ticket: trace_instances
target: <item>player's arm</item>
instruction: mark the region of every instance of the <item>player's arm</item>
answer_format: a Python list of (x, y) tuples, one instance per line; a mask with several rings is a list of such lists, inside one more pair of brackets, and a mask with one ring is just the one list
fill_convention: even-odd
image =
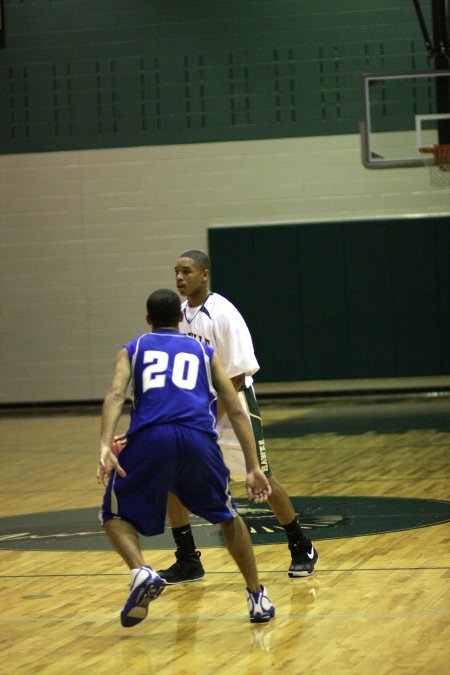
[[(253, 344), (249, 330), (242, 316), (234, 305), (227, 303), (223, 310), (215, 317), (214, 332), (217, 352), (227, 373), (232, 375), (231, 379), (237, 393), (245, 382), (246, 375), (253, 375), (259, 368), (254, 352)], [(218, 401), (217, 418), (219, 422), (224, 414), (223, 406)]]
[(110, 473), (113, 468), (122, 476), (127, 475), (118, 462), (117, 458), (111, 450), (115, 430), (118, 422), (121, 415), (128, 385), (131, 377), (131, 370), (129, 356), (126, 349), (122, 348), (117, 354), (115, 359), (113, 375), (111, 385), (103, 403), (101, 423), (100, 442), (100, 454), (99, 463), (97, 469), (97, 481), (106, 483)]
[(266, 477), (260, 468), (256, 452), (254, 438), (250, 422), (243, 409), (231, 380), (227, 375), (217, 354), (214, 353), (212, 359), (212, 378), (214, 386), (228, 415), (234, 431), (241, 445), (244, 455), (247, 473), (247, 495), (256, 502), (265, 502), (272, 491)]
[[(240, 374), (240, 375), (230, 378), (232, 384), (236, 392), (238, 392), (245, 381), (245, 373)], [(217, 423), (221, 420), (226, 411), (222, 401), (219, 397), (217, 404)]]

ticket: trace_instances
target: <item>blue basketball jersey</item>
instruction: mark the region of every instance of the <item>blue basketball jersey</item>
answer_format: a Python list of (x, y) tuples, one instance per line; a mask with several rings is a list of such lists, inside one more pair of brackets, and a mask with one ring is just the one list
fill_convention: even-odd
[(170, 423), (192, 427), (207, 433), (215, 439), (219, 436), (215, 430), (216, 416), (216, 394), (213, 388), (211, 377), (211, 361), (214, 350), (192, 338), (173, 331), (156, 331), (141, 336), (124, 345), (128, 352), (130, 359), (132, 376), (133, 402), (128, 436), (145, 426)]

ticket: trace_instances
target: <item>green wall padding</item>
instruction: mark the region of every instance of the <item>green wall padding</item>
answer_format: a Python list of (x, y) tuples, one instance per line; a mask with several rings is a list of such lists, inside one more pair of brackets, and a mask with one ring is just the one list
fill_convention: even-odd
[(262, 382), (279, 382), (344, 379), (448, 375), (450, 371), (450, 216), (443, 217), (392, 219), (325, 223), (211, 228), (208, 233), (209, 247), (212, 263), (212, 288), (232, 300), (240, 310), (250, 327), (261, 369), (257, 379)]

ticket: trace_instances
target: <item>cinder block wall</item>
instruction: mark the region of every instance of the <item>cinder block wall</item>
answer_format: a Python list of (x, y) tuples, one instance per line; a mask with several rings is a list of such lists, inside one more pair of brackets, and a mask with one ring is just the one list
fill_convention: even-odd
[(250, 224), (405, 215), (449, 213), (449, 191), (429, 187), (427, 172), (417, 169), (368, 172), (360, 163), (358, 136), (334, 137), (241, 142), (52, 153), (7, 155), (0, 156), (1, 246), (1, 402), (101, 399), (109, 382), (113, 356), (126, 338), (144, 331), (145, 297), (158, 287), (174, 287), (173, 266), (181, 250), (207, 247), (207, 227), (216, 224)]

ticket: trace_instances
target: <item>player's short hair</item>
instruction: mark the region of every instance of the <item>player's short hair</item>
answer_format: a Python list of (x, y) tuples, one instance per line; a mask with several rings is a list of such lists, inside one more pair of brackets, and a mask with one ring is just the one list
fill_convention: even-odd
[(181, 308), (179, 296), (173, 291), (169, 289), (160, 289), (153, 292), (147, 299), (147, 313), (152, 322), (153, 329), (157, 329), (161, 327), (168, 327), (177, 328), (178, 326)]
[(179, 257), (182, 258), (189, 258), (193, 260), (201, 269), (210, 269), (211, 265), (209, 256), (203, 252), (198, 250), (191, 250), (181, 254)]

